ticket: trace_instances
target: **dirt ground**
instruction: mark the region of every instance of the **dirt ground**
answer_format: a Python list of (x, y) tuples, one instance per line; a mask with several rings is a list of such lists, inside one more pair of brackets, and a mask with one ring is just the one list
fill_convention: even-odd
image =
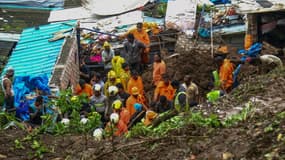
[[(176, 130), (169, 132), (167, 136), (162, 138), (152, 137), (140, 137), (128, 139), (122, 138), (115, 138), (113, 144), (109, 138), (98, 143), (91, 136), (79, 135), (73, 135), (55, 136), (47, 134), (41, 136), (36, 139), (49, 149), (49, 153), (43, 153), (44, 159), (53, 160), (64, 160), (62, 159), (76, 160), (80, 159), (127, 160), (151, 160), (156, 159), (167, 160), (171, 160), (175, 159), (180, 160), (219, 160), (223, 159), (227, 160), (231, 159), (240, 160), (262, 160), (285, 159), (285, 114), (280, 117), (276, 116), (281, 112), (285, 112), (285, 74), (284, 70), (274, 71), (265, 75), (256, 75), (256, 67), (248, 66), (244, 66), (241, 72), (242, 77), (241, 81), (241, 85), (211, 107), (205, 103), (201, 104), (198, 109), (205, 114), (216, 113), (222, 119), (236, 113), (240, 112), (249, 101), (253, 106), (253, 112), (249, 118), (231, 127), (223, 128), (213, 128), (199, 127), (192, 124)], [(175, 51), (181, 55), (166, 62), (168, 66), (168, 73), (175, 79), (181, 80), (185, 74), (189, 74), (195, 77), (194, 82), (198, 84), (202, 97), (206, 92), (205, 85), (211, 80), (210, 76), (212, 71), (215, 67), (210, 52), (206, 50), (200, 51), (190, 50), (186, 51), (182, 48)], [(31, 141), (21, 141), (28, 133), (19, 129), (9, 129), (0, 132), (0, 159), (18, 160), (19, 159), (40, 159), (35, 155), (36, 150), (31, 148)], [(151, 79), (151, 70), (143, 75), (146, 81), (145, 86), (148, 91), (152, 88), (148, 83)], [(20, 140), (24, 149), (17, 149), (15, 142), (16, 139)]]

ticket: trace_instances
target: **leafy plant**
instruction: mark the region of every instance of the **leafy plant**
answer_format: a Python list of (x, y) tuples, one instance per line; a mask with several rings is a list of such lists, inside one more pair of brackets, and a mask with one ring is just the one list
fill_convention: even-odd
[(31, 148), (35, 150), (34, 156), (38, 158), (43, 159), (44, 155), (42, 154), (49, 152), (48, 148), (46, 147), (41, 143), (36, 140), (34, 140), (31, 146)]
[(25, 149), (25, 148), (22, 144), (20, 140), (16, 139), (15, 141), (14, 139), (15, 148), (18, 149)]
[(228, 117), (222, 122), (223, 126), (227, 127), (237, 124), (238, 122), (247, 120), (247, 118), (252, 116), (254, 113), (254, 108), (251, 102), (248, 102), (240, 113), (232, 115), (233, 116)]

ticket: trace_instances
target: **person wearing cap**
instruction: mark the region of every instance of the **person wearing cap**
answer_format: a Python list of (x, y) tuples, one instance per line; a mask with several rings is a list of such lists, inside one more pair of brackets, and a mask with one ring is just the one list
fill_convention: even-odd
[(134, 104), (137, 103), (139, 103), (143, 105), (144, 110), (147, 110), (148, 108), (145, 104), (146, 101), (145, 100), (144, 96), (140, 95), (139, 92), (138, 88), (137, 87), (133, 87), (131, 91), (131, 95), (130, 96), (127, 100), (126, 105), (127, 110), (130, 112), (130, 116), (133, 116), (135, 112)]
[(122, 66), (123, 69), (121, 73), (120, 72), (120, 76), (121, 82), (125, 91), (127, 91), (127, 84), (131, 76), (131, 75), (128, 63), (123, 63)]
[(122, 84), (123, 83), (119, 83), (115, 86), (118, 88), (118, 95), (122, 101), (124, 107), (125, 105), (126, 107), (126, 102), (130, 95), (130, 94), (127, 93), (124, 88)]
[(151, 110), (147, 110), (149, 111), (146, 111), (145, 117), (143, 121), (143, 123), (146, 127), (147, 126), (151, 125), (152, 121), (159, 115), (157, 113)]
[(129, 94), (133, 94), (131, 92), (133, 87), (137, 87), (139, 91), (139, 94), (143, 95), (144, 93), (144, 87), (143, 83), (142, 78), (143, 77), (139, 76), (138, 72), (134, 71), (131, 72), (131, 77), (128, 82), (127, 87), (127, 91)]
[(79, 83), (76, 87), (75, 92), (76, 95), (80, 95), (84, 94), (88, 97), (91, 97), (93, 95), (92, 86), (89, 84), (84, 81), (86, 80), (81, 79), (80, 78)]
[(113, 111), (112, 106), (113, 102), (117, 100), (120, 100), (120, 98), (118, 94), (118, 88), (115, 86), (110, 86), (108, 89), (108, 96), (109, 94), (108, 101), (108, 105), (109, 103), (107, 111), (107, 115), (110, 115), (112, 112)]
[(97, 112), (101, 115), (101, 120), (104, 124), (106, 122), (108, 110), (109, 103), (108, 102), (108, 98), (104, 95), (101, 93), (101, 86), (99, 84), (95, 84), (93, 88), (93, 92), (94, 94), (90, 99), (90, 101), (91, 109), (96, 111)]
[(121, 118), (118, 113), (112, 113), (110, 116), (110, 120), (107, 124), (105, 128), (106, 132), (109, 133), (113, 133), (114, 136), (120, 136), (128, 132), (128, 128), (127, 126)]
[(153, 101), (156, 102), (159, 100), (158, 98), (163, 95), (170, 101), (172, 101), (174, 97), (175, 91), (175, 90), (171, 85), (170, 81), (170, 77), (166, 74), (163, 74), (162, 77), (163, 80), (159, 82), (155, 89), (154, 93), (154, 97)]
[(135, 111), (136, 111), (130, 119), (130, 123), (128, 125), (128, 129), (129, 129), (133, 126), (137, 124), (138, 122), (142, 122), (140, 121), (144, 118), (145, 114), (145, 112), (147, 111), (143, 110), (143, 105), (139, 103), (135, 103), (134, 105)]
[(115, 50), (111, 49), (111, 46), (106, 40), (103, 45), (102, 58), (103, 63), (104, 61), (104, 67), (106, 70), (110, 70), (112, 67), (112, 62), (111, 64), (112, 59), (114, 56), (114, 51)]
[(147, 46), (142, 53), (141, 58), (142, 58), (141, 60), (142, 64), (146, 65), (149, 61), (149, 57), (148, 55), (150, 50), (149, 45), (150, 45), (150, 41), (148, 33), (143, 29), (143, 23), (139, 22), (136, 25), (136, 29), (132, 30), (131, 30), (127, 33), (132, 33), (134, 35), (135, 39), (139, 41), (145, 45), (146, 46)]
[(118, 76), (120, 79), (121, 72), (123, 72), (122, 64), (125, 63), (125, 59), (124, 58), (120, 56), (120, 51), (116, 50), (115, 52), (115, 56), (113, 57), (111, 62), (112, 64), (112, 68)]
[(188, 111), (189, 109), (189, 104), (185, 88), (181, 85), (179, 81), (175, 80), (171, 82), (171, 84), (176, 91), (174, 97), (173, 105), (174, 107), (178, 112), (183, 111)]
[(11, 80), (14, 76), (14, 69), (12, 67), (8, 67), (7, 71), (6, 69), (6, 73), (3, 77), (1, 82), (2, 82), (1, 84), (2, 90), (4, 93), (4, 107), (1, 109), (4, 110), (9, 111), (10, 109), (14, 109), (14, 94), (12, 82)]
[(153, 80), (153, 84), (156, 86), (159, 82), (160, 81), (162, 80), (162, 75), (166, 73), (166, 65), (164, 61), (162, 59), (160, 54), (155, 54), (154, 59), (153, 68), (153, 72), (152, 76)]
[(99, 84), (101, 86), (101, 90), (103, 94), (104, 88), (104, 84), (105, 86), (103, 79), (102, 81), (102, 77), (100, 73), (96, 72), (93, 72), (89, 75), (91, 75), (90, 78), (91, 76), (90, 83), (94, 88), (95, 84)]
[(120, 116), (120, 118), (127, 126), (130, 120), (130, 114), (128, 110), (124, 107), (122, 101), (120, 100), (115, 100), (112, 105), (113, 111), (113, 113), (118, 113)]
[(136, 70), (139, 73), (141, 73), (141, 57), (142, 53), (145, 49), (146, 48), (144, 44), (135, 39), (134, 35), (130, 33), (127, 37), (128, 42), (127, 40), (124, 44), (124, 57), (127, 62), (130, 66), (131, 71), (132, 70)]
[(118, 78), (117, 77), (116, 73), (112, 70), (110, 70), (107, 75), (107, 80), (104, 86), (104, 94), (108, 97), (109, 97), (109, 93), (108, 90), (110, 86), (114, 86), (119, 83), (121, 83), (121, 80)]
[(157, 114), (158, 113), (162, 113), (167, 111), (173, 109), (173, 103), (169, 101), (168, 101), (166, 97), (162, 95), (162, 96), (159, 97), (159, 101), (155, 106)]

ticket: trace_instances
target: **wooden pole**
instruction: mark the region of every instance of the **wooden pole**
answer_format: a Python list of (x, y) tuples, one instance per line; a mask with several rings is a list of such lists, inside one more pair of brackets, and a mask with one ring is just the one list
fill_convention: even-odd
[(213, 11), (211, 7), (210, 13), (211, 21), (210, 20), (211, 26), (211, 55), (213, 59), (214, 57), (214, 53), (213, 40)]

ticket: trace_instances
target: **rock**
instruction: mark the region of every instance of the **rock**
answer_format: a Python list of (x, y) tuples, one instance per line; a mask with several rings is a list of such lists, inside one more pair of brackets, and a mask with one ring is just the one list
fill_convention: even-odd
[(233, 154), (229, 152), (225, 152), (224, 154), (223, 152), (222, 159), (225, 160), (230, 160), (234, 158), (234, 155)]
[(6, 155), (0, 154), (0, 159), (6, 159), (8, 157)]

